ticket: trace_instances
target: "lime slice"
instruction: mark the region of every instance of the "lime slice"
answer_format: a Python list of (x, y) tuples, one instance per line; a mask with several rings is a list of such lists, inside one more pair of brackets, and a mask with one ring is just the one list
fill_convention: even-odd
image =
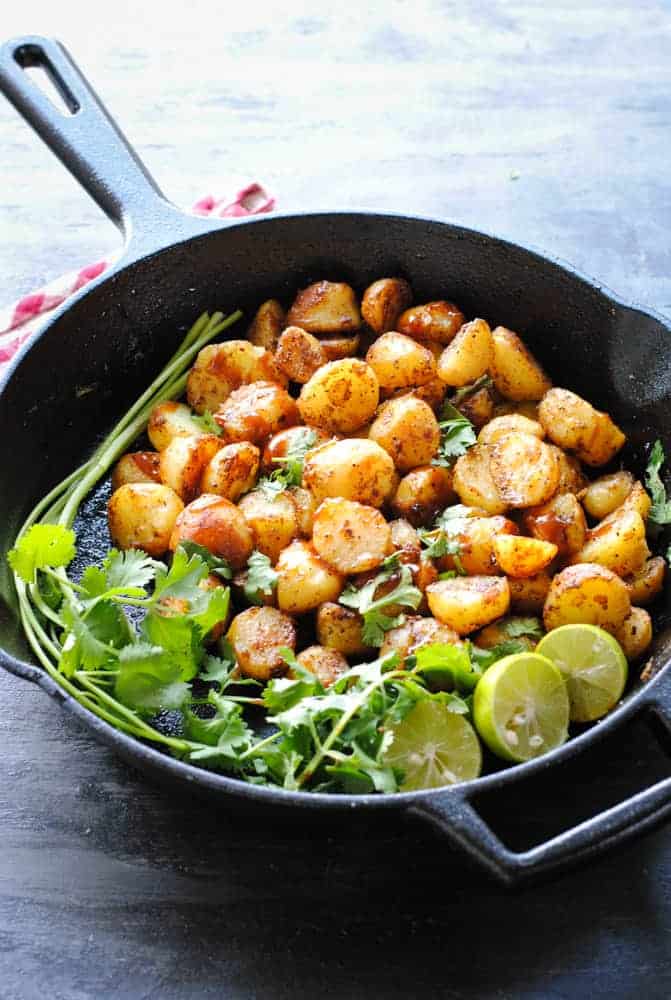
[(586, 624), (569, 624), (552, 630), (542, 639), (537, 648), (537, 652), (550, 659), (559, 669), (566, 681), (570, 703), (570, 717), (572, 721), (581, 722), (593, 721), (600, 718), (612, 709), (621, 697), (627, 680), (628, 670), (627, 660), (621, 647), (614, 637), (599, 627)]
[(426, 700), (419, 702), (401, 722), (389, 727), (395, 738), (385, 755), (385, 764), (400, 768), (406, 775), (400, 790), (407, 791), (440, 787), (476, 778), (480, 773), (482, 761), (481, 747), (474, 729), (463, 716), (450, 711), (445, 705)]
[(507, 760), (522, 762), (546, 753), (565, 742), (568, 734), (569, 702), (566, 685), (557, 667), (546, 657), (530, 652), (514, 654), (500, 660), (487, 670), (475, 690), (473, 708), (475, 726), (481, 737), (494, 754)]

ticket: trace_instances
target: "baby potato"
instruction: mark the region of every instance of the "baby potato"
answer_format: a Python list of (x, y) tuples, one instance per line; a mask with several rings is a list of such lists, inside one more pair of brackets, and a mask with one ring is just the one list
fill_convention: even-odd
[(394, 550), (401, 553), (401, 562), (418, 562), (421, 554), (421, 544), (419, 536), (415, 529), (408, 520), (401, 518), (389, 522), (391, 534), (392, 546)]
[(620, 506), (631, 491), (634, 484), (634, 478), (632, 474), (624, 470), (599, 477), (582, 490), (579, 497), (587, 513), (597, 520), (601, 520), (611, 513)]
[(313, 528), (313, 544), (318, 554), (339, 572), (346, 574), (364, 572), (378, 566), (391, 551), (391, 529), (381, 513), (375, 508), (345, 499), (329, 499), (324, 500), (315, 513)]
[(508, 582), (505, 577), (482, 576), (470, 576), (438, 581), (427, 588), (429, 608), (436, 619), (451, 628), (460, 635), (466, 635), (506, 614), (510, 604), (510, 594)]
[(375, 333), (382, 334), (395, 329), (396, 323), (401, 313), (409, 307), (412, 301), (412, 292), (409, 283), (403, 279), (397, 278), (384, 278), (376, 281), (365, 290), (362, 300), (361, 309), (363, 319)]
[(494, 515), (505, 513), (509, 506), (498, 491), (490, 470), (490, 450), (488, 445), (475, 445), (459, 457), (453, 468), (453, 488), (464, 505), (482, 508), (486, 513)]
[(263, 303), (258, 309), (246, 335), (246, 339), (254, 345), (265, 349), (274, 353), (281, 332), (285, 325), (285, 311), (279, 302), (273, 298)]
[(279, 432), (271, 437), (265, 445), (262, 455), (261, 466), (264, 472), (272, 472), (283, 466), (282, 460), (294, 449), (309, 443), (311, 448), (316, 448), (320, 445), (332, 440), (332, 436), (318, 428), (306, 427), (302, 425), (297, 425)]
[(553, 578), (543, 609), (543, 619), (546, 630), (569, 624), (580, 623), (597, 625), (612, 633), (621, 625), (630, 612), (630, 600), (626, 585), (617, 575), (602, 565), (584, 563), (567, 567)]
[(587, 533), (587, 540), (581, 549), (574, 554), (571, 561), (575, 563), (597, 563), (606, 567), (613, 572), (622, 577), (630, 575), (641, 569), (650, 555), (645, 536), (645, 525), (640, 515), (636, 511), (619, 508), (610, 518)]
[(536, 575), (528, 578), (510, 578), (509, 583), (511, 598), (511, 610), (517, 614), (528, 615), (538, 615), (542, 613), (545, 601), (551, 585), (552, 579), (547, 571), (542, 571)]
[(617, 510), (629, 510), (637, 512), (645, 522), (649, 514), (652, 504), (651, 498), (639, 481), (635, 481), (631, 490), (622, 503), (619, 508), (607, 517), (615, 517), (617, 514)]
[(298, 293), (287, 315), (287, 324), (298, 326), (311, 333), (327, 333), (340, 334), (357, 331), (361, 325), (361, 317), (355, 294), (352, 288), (344, 283), (335, 283), (327, 281), (320, 281), (309, 286)]
[(452, 341), (464, 323), (465, 317), (459, 308), (451, 302), (440, 300), (412, 307), (404, 311), (398, 319), (396, 326), (399, 332), (406, 334), (416, 339), (434, 341), (445, 345)]
[[(333, 649), (318, 645), (312, 645), (299, 653), (296, 658), (302, 667), (314, 675), (324, 688), (328, 688), (340, 678), (349, 668), (348, 663), (343, 654)], [(290, 677), (295, 676), (290, 668), (288, 675)]]
[(480, 430), (492, 419), (494, 410), (494, 402), (492, 394), (488, 388), (483, 386), (483, 387), (470, 394), (459, 402), (459, 410), (474, 426), (476, 430)]
[(646, 605), (652, 602), (661, 591), (663, 586), (666, 568), (666, 563), (663, 557), (654, 557), (647, 560), (643, 566), (637, 572), (624, 578), (629, 594), (632, 605)]
[[(525, 619), (514, 616), (508, 616), (492, 623), (480, 631), (474, 639), (475, 644), (482, 649), (490, 649), (509, 640), (508, 628), (518, 623), (523, 623)], [(515, 641), (522, 643), (528, 650), (532, 651), (536, 648), (537, 641), (529, 635), (516, 636)]]
[(595, 411), (595, 416), (592, 434), (577, 451), (577, 455), (582, 461), (591, 466), (599, 466), (608, 463), (623, 446), (626, 440), (625, 435), (606, 413)]
[(208, 410), (213, 412), (240, 386), (254, 382), (263, 381), (271, 382), (283, 387), (287, 385), (286, 377), (277, 364), (274, 357), (269, 351), (243, 340), (232, 340), (219, 344), (212, 344), (203, 348), (199, 353), (187, 379), (187, 400), (196, 412), (201, 414)]
[(303, 537), (308, 538), (312, 535), (314, 513), (317, 505), (314, 497), (310, 491), (303, 488), (294, 486), (289, 488), (286, 492), (294, 505), (298, 530), (298, 534)]
[(400, 517), (405, 518), (415, 527), (431, 525), (437, 514), (456, 501), (456, 495), (452, 486), (452, 471), (443, 467), (424, 465), (413, 469), (401, 479), (391, 502), (392, 511)]
[(488, 422), (480, 431), (478, 435), (478, 443), (485, 444), (493, 444), (502, 437), (512, 433), (522, 432), (536, 437), (540, 440), (545, 439), (545, 432), (541, 424), (537, 421), (532, 420), (521, 414), (509, 414), (496, 417)]
[(536, 575), (548, 566), (557, 555), (558, 549), (554, 543), (521, 536), (501, 535), (494, 540), (494, 553), (499, 566), (507, 576), (515, 578), (528, 578)]
[(430, 350), (412, 338), (398, 332), (387, 332), (378, 337), (367, 351), (366, 361), (374, 370), (381, 388), (388, 390), (423, 385), (436, 377), (436, 362)]
[(158, 404), (153, 408), (148, 421), (147, 432), (151, 443), (158, 452), (165, 449), (175, 437), (201, 435), (205, 433), (203, 429), (195, 419), (192, 410), (185, 404), (169, 400)]
[(424, 646), (437, 643), (451, 645), (461, 645), (460, 638), (457, 632), (432, 617), (424, 617), (416, 615), (406, 615), (403, 624), (388, 631), (385, 636), (379, 655), (383, 657), (392, 653), (398, 653), (402, 661)]
[(388, 453), (373, 440), (355, 438), (328, 442), (309, 452), (305, 459), (303, 467), (302, 485), (312, 493), (317, 504), (328, 497), (352, 500), (375, 507), (381, 507), (392, 493), (395, 483), (394, 463)]
[(556, 544), (559, 556), (568, 556), (580, 550), (585, 543), (587, 528), (584, 512), (575, 495), (568, 493), (559, 493), (543, 506), (531, 508), (524, 513), (522, 520), (525, 528), (534, 538)]
[(225, 498), (208, 494), (203, 494), (183, 509), (177, 518), (170, 539), (170, 549), (175, 550), (181, 541), (192, 541), (228, 562), (233, 569), (239, 569), (245, 565), (254, 548), (254, 539), (251, 531), (238, 507)]
[(399, 472), (407, 472), (416, 467), (428, 464), (436, 453), (440, 443), (440, 429), (435, 415), (427, 403), (411, 395), (405, 395), (390, 400), (382, 406), (369, 431), (370, 439), (382, 447), (391, 457)]
[(532, 400), (514, 401), (509, 399), (498, 401), (494, 407), (493, 417), (496, 418), (502, 416), (513, 414), (519, 414), (533, 421), (538, 422), (538, 403)]
[(201, 479), (205, 469), (214, 456), (223, 447), (223, 441), (214, 434), (174, 438), (160, 454), (159, 465), (161, 480), (178, 494), (185, 503), (190, 503), (200, 492)]
[(321, 336), (319, 340), (327, 361), (334, 361), (357, 355), (360, 344), (360, 336), (357, 334), (349, 336)]
[(628, 661), (632, 662), (641, 658), (646, 652), (651, 644), (653, 636), (652, 621), (648, 612), (641, 607), (632, 607), (629, 614), (614, 632), (614, 636), (620, 644)]
[(277, 343), (275, 354), (276, 361), (289, 380), (305, 384), (320, 366), (326, 363), (328, 359), (319, 340), (311, 334), (297, 326), (289, 326), (281, 334)]
[[(494, 548), (497, 537), (505, 535), (519, 535), (518, 527), (514, 522), (500, 515), (464, 518), (463, 525), (455, 536), (459, 547), (458, 561), (467, 575), (499, 575), (501, 571), (496, 559)], [(454, 569), (458, 566), (453, 556), (443, 556), (438, 562), (441, 571)]]
[(222, 427), (225, 439), (230, 442), (245, 441), (261, 445), (266, 439), (284, 429), (300, 423), (300, 415), (295, 401), (283, 387), (270, 382), (256, 381), (233, 390), (230, 395), (219, 407), (214, 415), (215, 421)]
[(516, 508), (524, 508), (544, 503), (555, 493), (559, 482), (559, 465), (555, 453), (543, 442), (533, 435), (519, 432), (513, 432), (498, 439), (490, 448), (490, 469), (492, 478), (498, 493), (509, 506)]
[(316, 620), (316, 632), (318, 640), (321, 645), (339, 652), (346, 656), (350, 657), (366, 655), (370, 649), (363, 643), (363, 617), (353, 610), (336, 603), (326, 602), (317, 609)]
[(324, 364), (302, 388), (298, 402), (301, 417), (305, 423), (337, 433), (347, 434), (357, 430), (372, 419), (379, 401), (379, 384), (373, 368), (361, 360), (354, 357)]
[(539, 364), (517, 334), (507, 328), (500, 326), (492, 330), (493, 350), (493, 360), (490, 372), (496, 388), (501, 395), (513, 401), (540, 400), (551, 387), (551, 382)]
[(597, 410), (583, 398), (566, 389), (554, 388), (546, 393), (539, 406), (539, 419), (550, 439), (562, 448), (575, 451), (579, 459), (589, 465), (600, 465), (610, 461), (625, 442), (625, 437), (608, 415)]
[(587, 483), (587, 479), (582, 470), (579, 460), (574, 456), (568, 455), (560, 448), (554, 445), (548, 444), (555, 455), (559, 464), (559, 481), (557, 489), (557, 494), (570, 493), (576, 495), (580, 493)]
[(444, 350), (438, 362), (437, 370), (440, 378), (449, 386), (458, 387), (470, 384), (487, 372), (493, 362), (493, 344), (491, 331), (488, 324), (483, 319), (476, 319), (463, 325), (455, 337)]
[(255, 490), (241, 497), (238, 507), (254, 538), (255, 548), (267, 556), (274, 565), (281, 552), (298, 535), (298, 529), (296, 508), (291, 498), (286, 492), (269, 497), (261, 490)]
[[(436, 412), (440, 410), (447, 393), (447, 387), (445, 383), (437, 376), (423, 385), (413, 388), (409, 394), (425, 402)], [(405, 390), (398, 390), (398, 393), (407, 394)]]
[(217, 451), (204, 469), (201, 480), (201, 490), (206, 493), (220, 495), (233, 502), (253, 487), (259, 471), (260, 451), (256, 446), (247, 441), (242, 441), (223, 446)]
[(272, 607), (252, 607), (241, 612), (233, 619), (227, 635), (228, 641), (232, 647), (238, 667), (243, 675), (264, 682), (287, 673), (287, 665), (279, 651), (284, 648), (295, 649), (296, 643), (296, 629), (291, 617)]
[(290, 613), (302, 614), (315, 609), (322, 603), (337, 600), (344, 586), (344, 577), (321, 559), (312, 546), (306, 541), (296, 540), (282, 550), (276, 565), (277, 576), (277, 599), (280, 610)]
[(153, 557), (160, 557), (168, 550), (171, 536), (176, 520), (184, 508), (183, 502), (175, 492), (165, 485), (154, 483), (129, 483), (119, 487), (112, 495), (108, 504), (108, 525), (113, 544), (121, 549), (141, 548)]
[(159, 452), (146, 451), (142, 452), (127, 453), (120, 458), (113, 470), (111, 483), (113, 492), (124, 484), (148, 482), (160, 483)]

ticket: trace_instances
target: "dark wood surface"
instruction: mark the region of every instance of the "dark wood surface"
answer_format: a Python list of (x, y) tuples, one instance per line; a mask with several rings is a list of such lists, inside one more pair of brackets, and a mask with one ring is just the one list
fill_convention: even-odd
[[(94, 8), (26, 0), (3, 14), (3, 33), (51, 32), (67, 43), (169, 196), (185, 204), (204, 193), (233, 190), (237, 180), (260, 178), (276, 193), (281, 209), (365, 206), (444, 216), (530, 244), (570, 261), (618, 292), (671, 315), (671, 62), (671, 10), (660, 0), (556, 2), (433, 2), (343, 4), (335, 15), (303, 0), (282, 6), (262, 3), (224, 12), (225, 5), (195, 1), (173, 12), (157, 0)], [(0, 995), (4, 1000), (117, 998), (413, 997), (498, 998), (668, 997), (671, 993), (671, 827), (663, 828), (572, 873), (515, 894), (505, 893), (425, 827), (395, 819), (320, 823), (241, 814), (235, 801), (224, 809), (151, 786), (114, 758), (37, 691), (4, 674), (0, 680)], [(1, 104), (0, 302), (110, 251), (115, 232), (5, 103)], [(509, 842), (522, 847), (669, 771), (668, 760), (644, 727), (542, 788), (530, 788), (482, 807)]]

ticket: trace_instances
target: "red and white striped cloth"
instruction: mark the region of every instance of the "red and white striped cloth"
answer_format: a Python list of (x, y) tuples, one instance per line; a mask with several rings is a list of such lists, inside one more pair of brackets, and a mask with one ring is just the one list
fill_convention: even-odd
[[(22, 297), (0, 312), (0, 377), (20, 346), (37, 332), (48, 314), (81, 288), (97, 277), (114, 261), (113, 257), (86, 266), (77, 271), (66, 274), (36, 291)], [(190, 211), (202, 216), (239, 217), (273, 211), (275, 201), (260, 184), (254, 182), (237, 192), (233, 198), (218, 198), (208, 195), (198, 200)]]

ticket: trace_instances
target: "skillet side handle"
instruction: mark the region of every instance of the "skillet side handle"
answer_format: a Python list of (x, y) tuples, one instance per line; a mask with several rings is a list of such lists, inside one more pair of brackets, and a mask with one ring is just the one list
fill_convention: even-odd
[[(671, 814), (671, 777), (667, 777), (611, 808), (527, 851), (515, 852), (503, 843), (478, 813), (469, 800), (472, 792), (463, 791), (457, 786), (428, 798), (419, 805), (411, 807), (410, 812), (437, 827), (449, 840), (462, 849), (508, 888), (585, 860), (614, 846)], [(656, 715), (671, 734), (671, 667), (667, 667), (655, 690), (641, 705)]]
[[(202, 219), (188, 216), (167, 201), (144, 166), (64, 47), (57, 41), (37, 36), (25, 36), (7, 42), (0, 49), (0, 90), (123, 233), (127, 246), (136, 232), (141, 235), (145, 244), (149, 241), (157, 248), (180, 237), (183, 228), (188, 236), (202, 230)], [(62, 110), (48, 98), (25, 70), (32, 67), (40, 67), (45, 71), (68, 110)]]

